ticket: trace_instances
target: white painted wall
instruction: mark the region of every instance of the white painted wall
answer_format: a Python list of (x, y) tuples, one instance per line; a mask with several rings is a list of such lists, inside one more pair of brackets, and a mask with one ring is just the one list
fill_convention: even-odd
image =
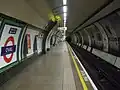
[(43, 19), (43, 18), (40, 17), (37, 12), (36, 12), (23, 0), (0, 0), (0, 13), (6, 14), (7, 15), (18, 19), (26, 22), (35, 26), (42, 28), (46, 23)]

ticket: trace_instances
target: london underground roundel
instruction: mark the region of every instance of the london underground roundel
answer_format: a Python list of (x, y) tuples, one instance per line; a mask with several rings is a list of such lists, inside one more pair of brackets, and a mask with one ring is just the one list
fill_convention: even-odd
[[(1, 56), (3, 56), (5, 62), (8, 63), (12, 60), (13, 54), (14, 53), (16, 49), (16, 45), (14, 45), (15, 43), (14, 42), (14, 38), (15, 37), (12, 36), (8, 37), (8, 38), (5, 43), (4, 45), (5, 46), (1, 48)], [(9, 56), (10, 57), (7, 56), (8, 54)]]

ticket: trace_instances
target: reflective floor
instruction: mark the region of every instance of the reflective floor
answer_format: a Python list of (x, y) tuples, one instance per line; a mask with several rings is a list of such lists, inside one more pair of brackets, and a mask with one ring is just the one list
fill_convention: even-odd
[(20, 73), (14, 77), (6, 83), (0, 88), (0, 90), (76, 90), (76, 87), (72, 70), (72, 67), (70, 61), (71, 57), (69, 55), (66, 43), (64, 42), (52, 48), (51, 49), (51, 50), (46, 53), (48, 54), (43, 55), (38, 58), (37, 59), (39, 60), (35, 60), (37, 58), (34, 58), (35, 61), (26, 68)]

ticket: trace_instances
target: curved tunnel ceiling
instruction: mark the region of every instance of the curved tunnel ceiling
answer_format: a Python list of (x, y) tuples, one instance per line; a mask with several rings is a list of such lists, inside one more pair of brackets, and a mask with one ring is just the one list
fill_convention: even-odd
[[(102, 6), (109, 1), (111, 0), (67, 0), (68, 4), (68, 13), (67, 22), (68, 32), (71, 32), (74, 28), (80, 24), (85, 20), (97, 10)], [(62, 1), (64, 0), (46, 0), (51, 8), (54, 9), (52, 8), (58, 7), (62, 5)], [(62, 8), (59, 8), (55, 11), (62, 17), (63, 17), (62, 13), (62, 11), (63, 13)]]
[(71, 31), (77, 26), (83, 22), (85, 20), (91, 15), (99, 8), (105, 4), (105, 3), (109, 1), (107, 0), (69, 0), (68, 5), (68, 20), (67, 27), (68, 25), (68, 30)]
[[(75, 28), (76, 27), (84, 21), (97, 10), (102, 6), (109, 1), (111, 0), (67, 0), (68, 4), (68, 11), (67, 22), (68, 32), (70, 32), (74, 30)], [(62, 0), (26, 0), (27, 3), (28, 1), (28, 3), (41, 17), (47, 21), (48, 19), (48, 14), (51, 13), (52, 9), (54, 8), (62, 5)], [(62, 17), (63, 17), (62, 13), (62, 11), (63, 13), (62, 8), (60, 8), (56, 10), (57, 13)]]
[[(49, 6), (48, 2), (45, 0), (24, 0), (37, 12), (40, 16), (41, 17), (46, 21), (48, 21), (49, 17), (48, 19), (48, 13), (49, 15), (52, 11), (52, 10)], [(50, 1), (51, 1), (52, 0), (50, 0)]]

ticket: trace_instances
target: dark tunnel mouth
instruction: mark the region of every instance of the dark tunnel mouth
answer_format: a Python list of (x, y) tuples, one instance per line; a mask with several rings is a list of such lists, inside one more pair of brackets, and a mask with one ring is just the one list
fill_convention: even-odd
[(71, 42), (71, 37), (67, 37), (64, 39), (68, 42)]

